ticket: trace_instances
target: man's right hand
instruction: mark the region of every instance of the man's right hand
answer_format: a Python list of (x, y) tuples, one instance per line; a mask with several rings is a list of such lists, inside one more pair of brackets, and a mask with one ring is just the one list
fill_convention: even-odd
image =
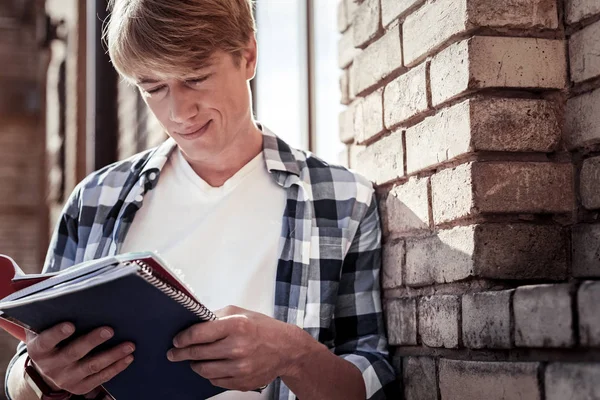
[(29, 356), (32, 360), (36, 369), (47, 383), (55, 390), (63, 390), (78, 395), (83, 395), (92, 391), (124, 370), (130, 365), (134, 358), (132, 354), (135, 349), (134, 343), (125, 342), (107, 351), (90, 356), (88, 355), (94, 348), (110, 339), (113, 335), (113, 330), (108, 327), (98, 328), (87, 334), (74, 340), (66, 346), (58, 348), (59, 343), (71, 336), (76, 331), (72, 323), (61, 323), (38, 334), (27, 333), (26, 345)]

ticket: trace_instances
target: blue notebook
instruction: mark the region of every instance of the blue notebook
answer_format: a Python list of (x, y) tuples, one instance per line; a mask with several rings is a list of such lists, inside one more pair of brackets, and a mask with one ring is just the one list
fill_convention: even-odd
[[(177, 333), (194, 324), (215, 319), (214, 315), (194, 298), (193, 294), (171, 273), (155, 254), (149, 253), (133, 253), (115, 257), (110, 257), (82, 264), (52, 275), (40, 282), (39, 275), (35, 276), (36, 282), (0, 300), (0, 316), (35, 332), (40, 332), (61, 322), (70, 321), (76, 326), (75, 338), (105, 324), (114, 328), (115, 336), (96, 350), (105, 350), (125, 341), (135, 342), (134, 362), (125, 370), (103, 386), (116, 400), (141, 399), (167, 399), (192, 400), (205, 399), (225, 391), (198, 375), (192, 370), (188, 361), (173, 363), (166, 358), (167, 351), (173, 347), (172, 340)], [(21, 282), (26, 279), (26, 275), (18, 278)]]

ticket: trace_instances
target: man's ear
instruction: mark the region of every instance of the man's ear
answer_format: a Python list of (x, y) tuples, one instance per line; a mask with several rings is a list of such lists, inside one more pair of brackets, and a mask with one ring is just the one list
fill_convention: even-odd
[(252, 35), (246, 47), (242, 52), (242, 57), (244, 61), (243, 66), (245, 69), (246, 75), (246, 79), (250, 80), (254, 78), (256, 74), (257, 58), (257, 43), (256, 39), (254, 35)]

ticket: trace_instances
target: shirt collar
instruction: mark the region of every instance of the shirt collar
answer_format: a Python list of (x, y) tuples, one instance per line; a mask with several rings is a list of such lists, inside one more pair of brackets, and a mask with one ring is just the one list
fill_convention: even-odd
[[(298, 164), (298, 160), (290, 146), (280, 138), (275, 135), (272, 131), (263, 125), (259, 124), (263, 137), (263, 151), (266, 167), (269, 173), (280, 172), (300, 176), (300, 168)], [(142, 170), (140, 175), (143, 176), (147, 173), (161, 171), (171, 153), (176, 147), (176, 143), (172, 138), (168, 138), (150, 155)]]

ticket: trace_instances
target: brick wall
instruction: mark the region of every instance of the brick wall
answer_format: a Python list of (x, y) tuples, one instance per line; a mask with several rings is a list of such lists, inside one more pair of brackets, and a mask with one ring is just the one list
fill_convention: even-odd
[[(44, 53), (39, 49), (36, 34), (37, 23), (35, 1), (1, 0), (0, 5), (0, 58), (5, 61), (0, 69), (0, 253), (9, 254), (28, 272), (37, 272), (44, 252), (43, 245), (45, 236), (47, 212), (44, 200), (44, 155), (45, 141), (44, 137), (43, 100)], [(4, 372), (10, 358), (15, 350), (17, 341), (1, 330), (0, 335), (0, 376), (4, 377)], [(0, 383), (0, 399), (4, 399), (4, 379)]]
[(349, 107), (340, 115), (340, 138), (347, 146), (341, 161), (376, 182), (384, 231), (382, 283), (386, 321), (399, 381), (407, 399), (600, 399), (600, 255), (600, 138), (600, 2), (596, 0), (340, 0), (338, 13), (341, 102)]

